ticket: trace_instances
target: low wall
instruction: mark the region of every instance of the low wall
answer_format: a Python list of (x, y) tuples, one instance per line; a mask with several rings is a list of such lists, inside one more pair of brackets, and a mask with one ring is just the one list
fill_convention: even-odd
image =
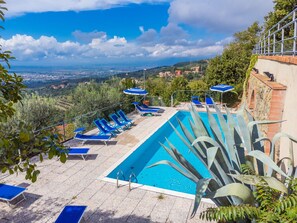
[[(297, 75), (297, 66), (295, 62), (297, 57), (292, 57), (290, 58), (286, 57), (265, 57), (259, 57), (258, 61), (255, 66), (259, 74), (263, 74), (265, 72), (269, 72), (273, 74), (276, 82), (286, 86), (286, 91), (285, 95), (275, 96), (278, 101), (274, 106), (277, 106), (282, 109), (282, 120), (287, 120), (281, 124), (281, 131), (291, 135), (297, 138)], [(280, 158), (284, 157), (288, 155), (289, 141), (287, 138), (282, 138), (280, 142)], [(294, 143), (295, 163), (297, 160), (297, 145)]]

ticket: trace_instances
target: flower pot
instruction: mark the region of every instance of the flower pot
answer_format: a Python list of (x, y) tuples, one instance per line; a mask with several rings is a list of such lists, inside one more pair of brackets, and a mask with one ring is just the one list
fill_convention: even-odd
[(143, 104), (147, 105), (148, 107), (150, 105), (150, 101), (148, 100), (143, 100)]

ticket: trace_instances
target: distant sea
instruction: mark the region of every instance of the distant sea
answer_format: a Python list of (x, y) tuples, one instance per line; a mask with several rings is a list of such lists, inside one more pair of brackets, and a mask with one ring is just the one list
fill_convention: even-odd
[(73, 82), (81, 80), (95, 79), (99, 79), (104, 78), (120, 73), (127, 73), (138, 70), (143, 69), (143, 67), (128, 66), (121, 66), (123, 67), (118, 66), (114, 67), (110, 66), (72, 66), (66, 67), (68, 66), (59, 67), (31, 66), (13, 66), (10, 70), (11, 73), (16, 73), (24, 78), (24, 82), (29, 88), (33, 88), (40, 87), (47, 85), (60, 83), (65, 82)]

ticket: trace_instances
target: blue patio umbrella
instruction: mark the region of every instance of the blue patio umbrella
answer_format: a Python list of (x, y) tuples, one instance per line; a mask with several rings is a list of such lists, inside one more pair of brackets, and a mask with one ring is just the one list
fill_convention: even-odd
[(225, 93), (233, 90), (234, 88), (233, 86), (222, 84), (218, 84), (220, 85), (216, 85), (209, 88), (211, 89), (209, 90), (219, 92), (221, 93), (221, 104), (222, 106), (223, 98), (223, 93)]
[(145, 90), (141, 88), (130, 88), (125, 90), (122, 92), (129, 95), (133, 95), (135, 96), (135, 100), (136, 102), (136, 97), (137, 95), (144, 96), (148, 94), (149, 93)]
[(123, 91), (123, 93), (130, 95), (136, 95), (134, 96), (139, 95), (144, 96), (148, 94), (149, 93), (145, 90), (140, 88), (130, 88)]

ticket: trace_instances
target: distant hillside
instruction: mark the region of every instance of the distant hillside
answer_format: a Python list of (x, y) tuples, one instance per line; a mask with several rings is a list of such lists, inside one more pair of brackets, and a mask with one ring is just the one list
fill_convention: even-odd
[(208, 64), (208, 60), (197, 60), (199, 61), (195, 61), (181, 62), (177, 63), (172, 66), (174, 67), (190, 67), (202, 65), (206, 65)]
[(122, 78), (128, 77), (137, 78), (142, 78), (144, 75), (144, 71), (146, 76), (146, 77), (151, 76), (157, 75), (161, 72), (168, 71), (173, 71), (177, 69), (188, 69), (192, 67), (199, 66), (201, 67), (201, 70), (205, 71), (206, 68), (208, 63), (208, 60), (197, 60), (199, 61), (180, 62), (175, 64), (171, 66), (164, 66), (156, 67), (144, 70), (140, 70), (126, 73), (121, 73), (114, 75), (114, 76)]
[(141, 70), (125, 73), (121, 73), (114, 75), (114, 76), (122, 78), (129, 77), (138, 78), (142, 78), (144, 75), (144, 71), (146, 76), (151, 76), (159, 73), (159, 72), (167, 70), (171, 68), (170, 66), (160, 66), (162, 67), (158, 67), (150, 68), (145, 70)]

